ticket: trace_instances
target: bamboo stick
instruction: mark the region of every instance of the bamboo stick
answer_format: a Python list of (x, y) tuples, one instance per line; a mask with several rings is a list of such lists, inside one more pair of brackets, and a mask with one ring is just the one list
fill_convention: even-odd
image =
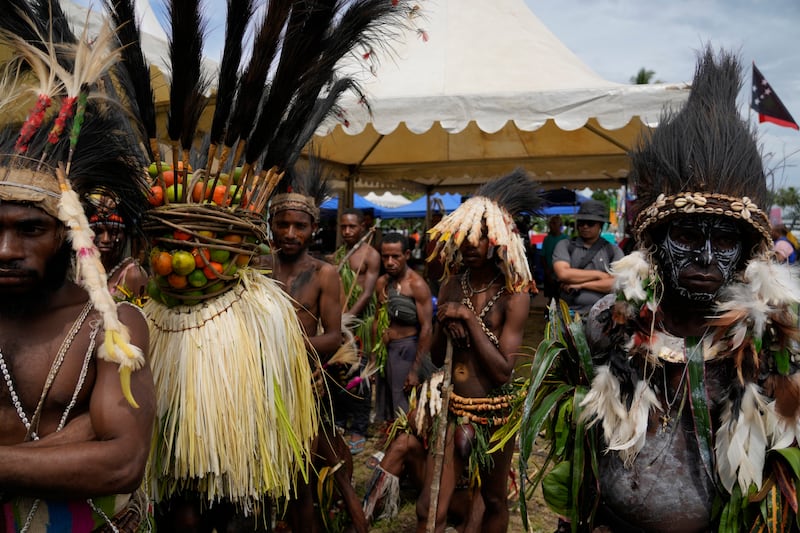
[(437, 415), (439, 419), (438, 424), (438, 433), (435, 445), (434, 452), (433, 477), (431, 486), (428, 517), (426, 531), (428, 533), (433, 533), (436, 526), (436, 518), (442, 473), (444, 462), (444, 450), (447, 431), (447, 422), (450, 392), (452, 387), (451, 380), (452, 355), (453, 353), (452, 340), (447, 336), (447, 341), (444, 368), (444, 376), (442, 386), (442, 405), (441, 409)]

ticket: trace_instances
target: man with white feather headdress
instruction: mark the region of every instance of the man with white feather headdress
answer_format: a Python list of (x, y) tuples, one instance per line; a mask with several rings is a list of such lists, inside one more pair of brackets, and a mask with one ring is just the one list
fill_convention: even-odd
[(734, 55), (707, 47), (700, 55), (689, 101), (683, 109), (665, 116), (657, 129), (633, 150), (631, 181), (638, 195), (635, 231), (640, 249), (612, 265), (616, 294), (605, 297), (592, 308), (586, 328), (592, 362), (581, 367), (592, 383), (582, 400), (575, 399), (575, 423), (592, 428), (573, 438), (588, 447), (582, 461), (597, 460), (596, 467), (575, 467), (561, 479), (568, 485), (571, 476), (580, 476), (583, 489), (573, 493), (572, 528), (605, 526), (615, 531), (739, 531), (795, 524), (797, 470), (791, 468), (800, 454), (796, 440), (800, 410), (800, 384), (796, 306), (800, 298), (800, 285), (788, 267), (774, 262), (768, 217), (766, 180), (754, 133), (738, 115), (735, 99), (741, 84), (741, 65)]
[[(523, 212), (536, 213), (541, 203), (536, 185), (521, 169), (484, 185), (455, 211), (442, 219), (429, 233), (435, 246), (430, 258), (439, 257), (447, 270), (438, 297), (437, 322), (430, 353), (435, 365), (447, 360), (446, 353), (452, 351), (452, 367), (445, 381), (452, 382), (452, 392), (439, 403), (438, 409), (446, 410), (447, 429), (432, 438), (434, 450), (444, 442), (443, 452), (437, 450), (429, 455), (423, 491), (417, 503), (418, 531), (423, 531), (435, 521), (437, 531), (444, 531), (450, 501), (462, 473), (467, 467), (471, 489), (479, 491), (485, 505), (480, 531), (506, 531), (508, 524), (508, 476), (514, 449), (513, 438), (505, 440), (489, 453), (489, 440), (505, 422), (519, 398), (512, 385), (512, 377), (530, 306), (529, 290), (535, 290), (525, 253), (524, 245), (513, 217)], [(430, 392), (420, 394), (420, 398), (437, 397), (436, 387), (430, 386)], [(436, 458), (442, 452), (445, 466), (439, 470)], [(423, 404), (417, 410), (426, 410)]]

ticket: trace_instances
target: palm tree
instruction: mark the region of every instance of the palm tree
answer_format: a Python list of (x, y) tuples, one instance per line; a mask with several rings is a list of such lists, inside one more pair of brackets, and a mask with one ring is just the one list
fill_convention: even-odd
[(650, 84), (655, 74), (655, 71), (646, 69), (647, 68), (642, 67), (637, 73), (636, 75), (630, 78), (630, 82), (634, 84)]

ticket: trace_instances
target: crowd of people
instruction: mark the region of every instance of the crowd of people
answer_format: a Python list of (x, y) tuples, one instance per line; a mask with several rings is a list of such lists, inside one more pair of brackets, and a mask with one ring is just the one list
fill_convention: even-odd
[[(123, 113), (114, 88), (132, 75), (74, 81), (65, 73), (83, 60), (87, 43), (44, 43), (44, 34), (69, 40), (67, 32), (41, 32), (56, 19), (37, 25), (19, 1), (2, 17), (0, 38), (28, 63), (0, 85), (10, 92), (24, 69), (59, 83), (41, 90), (37, 107), (64, 88), (81, 92), (62, 97), (70, 112), (48, 114), (36, 107), (22, 124), (11, 121), (0, 136), (0, 532), (176, 531), (369, 530), (374, 521), (396, 514), (403, 479), (413, 488), (417, 531), (501, 532), (509, 530), (509, 482), (516, 451), (528, 457), (533, 439), (552, 449), (544, 499), (559, 514), (558, 531), (796, 531), (800, 424), (800, 282), (793, 268), (798, 252), (792, 233), (766, 216), (767, 180), (754, 134), (735, 109), (742, 68), (734, 54), (701, 51), (689, 101), (632, 149), (630, 180), (638, 195), (630, 242), (621, 248), (602, 237), (610, 209), (597, 199), (581, 203), (572, 232), (559, 217), (550, 218), (541, 256), (550, 343), (535, 354), (535, 372), (521, 376), (518, 363), (537, 285), (523, 213), (536, 215), (542, 205), (539, 187), (522, 168), (485, 183), (450, 214), (438, 213), (413, 245), (407, 235), (383, 230), (359, 210), (342, 209), (335, 227), (342, 246), (325, 258), (312, 253), (326, 185), (318, 167), (296, 165), (305, 140), (334, 103), (317, 97), (333, 73), (299, 92), (310, 100), (286, 115), (296, 121), (276, 127), (278, 142), (247, 154), (244, 176), (216, 207), (174, 200), (154, 225), (140, 128), (129, 126), (139, 108)], [(183, 292), (186, 274), (171, 271), (161, 299), (149, 247), (173, 248), (169, 268), (203, 273), (200, 295)], [(290, 8), (271, 4), (266, 16), (311, 33), (318, 13), (304, 1)], [(352, 483), (354, 460), (366, 460), (374, 471), (363, 491)], [(366, 438), (380, 438), (383, 454), (364, 458)], [(321, 24), (308, 42), (329, 45), (331, 32)], [(306, 52), (306, 38), (291, 40), (274, 49)], [(368, 9), (372, 23), (399, 1)], [(272, 104), (260, 80), (253, 101)], [(424, 250), (425, 268), (412, 264), (412, 250)], [(198, 175), (218, 171), (211, 154)], [(224, 205), (243, 187), (238, 210)], [(514, 437), (537, 428), (523, 446)]]

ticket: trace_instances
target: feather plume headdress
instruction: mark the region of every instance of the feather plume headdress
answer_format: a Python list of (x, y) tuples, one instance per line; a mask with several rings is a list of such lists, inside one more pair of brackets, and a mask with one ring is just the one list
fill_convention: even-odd
[[(774, 263), (766, 253), (770, 244), (769, 223), (762, 207), (767, 203), (766, 181), (754, 134), (736, 112), (735, 97), (741, 85), (741, 69), (737, 58), (724, 52), (715, 55), (709, 47), (700, 57), (690, 98), (685, 108), (667, 118), (633, 153), (633, 181), (639, 194), (638, 203), (643, 206), (638, 215), (636, 229), (642, 249), (613, 264), (617, 300), (605, 319), (604, 337), (616, 341), (603, 355), (609, 363), (600, 367), (584, 402), (584, 418), (601, 422), (608, 447), (619, 451), (627, 466), (645, 444), (647, 422), (641, 416), (660, 407), (657, 401), (644, 402), (638, 410), (632, 388), (638, 392), (645, 384), (652, 392), (658, 387), (640, 367), (667, 362), (687, 364), (686, 339), (673, 337), (655, 325), (663, 292), (655, 260), (645, 249), (662, 240), (667, 223), (680, 215), (724, 216), (733, 219), (742, 230), (746, 255), (735, 280), (721, 289), (706, 323), (707, 329), (701, 343), (703, 360), (727, 369), (730, 379), (723, 382), (725, 396), (713, 399), (721, 404), (721, 414), (713, 433), (716, 476), (730, 494), (737, 483), (742, 494), (763, 489), (774, 465), (767, 460), (768, 451), (796, 446), (800, 425), (800, 334), (795, 310), (800, 302), (800, 283), (789, 265)], [(689, 381), (693, 394), (709, 385), (704, 381)], [(691, 405), (693, 416), (700, 416), (694, 411), (708, 408)]]
[(732, 218), (742, 228), (747, 240), (747, 251), (764, 251), (771, 242), (769, 221), (765, 212), (767, 205), (766, 180), (754, 131), (739, 115), (736, 105), (736, 96), (742, 85), (740, 64), (737, 57), (722, 50), (718, 55), (708, 46), (699, 58), (688, 102), (680, 111), (665, 114), (655, 130), (641, 139), (639, 144), (631, 153), (632, 164), (630, 180), (638, 196), (636, 203), (638, 214), (635, 225), (637, 239), (645, 249), (653, 243), (659, 231), (674, 217), (684, 214), (714, 214)]
[(532, 280), (523, 242), (513, 219), (515, 215), (524, 212), (536, 214), (542, 202), (535, 183), (529, 179), (525, 172), (518, 169), (512, 173), (484, 185), (470, 198), (427, 232), (436, 244), (428, 262), (438, 256), (446, 266), (446, 276), (451, 275), (451, 268), (458, 270), (462, 260), (460, 247), (465, 240), (477, 246), (485, 227), (490, 245), (497, 248), (496, 252), (509, 292), (527, 291)]
[[(267, 3), (260, 20), (253, 20), (256, 11), (252, 0), (228, 0), (224, 44), (216, 84), (210, 128), (200, 132), (199, 119), (212, 100), (206, 96), (211, 81), (201, 68), (205, 21), (199, 0), (172, 0), (169, 8), (171, 28), (169, 62), (171, 67), (170, 102), (166, 131), (173, 163), (201, 174), (204, 186), (222, 184), (223, 174), (241, 166), (241, 176), (225, 195), (222, 206), (230, 205), (229, 198), (241, 198), (239, 208), (261, 213), (286, 172), (290, 172), (319, 125), (328, 118), (338, 116), (337, 100), (345, 91), (354, 91), (363, 97), (355, 79), (338, 77), (339, 61), (350, 54), (368, 62), (376, 60), (375, 49), (383, 49), (399, 35), (399, 29), (410, 23), (415, 12), (412, 1), (360, 0), (345, 2), (330, 0), (275, 0)], [(139, 124), (152, 161), (160, 162), (162, 134), (156, 127), (152, 88), (140, 80), (149, 80), (148, 66), (142, 53), (131, 0), (105, 0), (118, 29), (124, 62), (121, 90), (140, 119)], [(244, 44), (247, 32), (251, 25), (254, 33), (252, 49), (248, 58)], [(166, 203), (191, 201), (186, 186), (181, 197), (165, 198)], [(204, 136), (202, 148), (196, 140)]]
[(108, 25), (102, 26), (99, 34), (90, 39), (86, 28), (76, 37), (66, 23), (57, 3), (28, 4), (25, 0), (12, 0), (4, 7), (0, 25), (0, 42), (12, 50), (15, 67), (4, 71), (14, 75), (19, 90), (36, 93), (36, 101), (21, 126), (7, 125), (0, 141), (0, 165), (4, 172), (0, 195), (6, 201), (30, 201), (58, 219), (68, 228), (69, 239), (76, 256), (76, 279), (87, 291), (104, 324), (105, 340), (98, 349), (99, 358), (119, 364), (123, 393), (131, 405), (136, 406), (130, 387), (130, 374), (144, 364), (143, 352), (130, 343), (128, 328), (119, 320), (116, 305), (107, 288), (106, 275), (79, 197), (91, 190), (112, 190), (120, 200), (120, 211), (130, 220), (138, 219), (147, 206), (141, 159), (131, 149), (135, 142), (118, 107), (114, 106), (104, 93), (109, 68), (120, 59), (113, 32)]

